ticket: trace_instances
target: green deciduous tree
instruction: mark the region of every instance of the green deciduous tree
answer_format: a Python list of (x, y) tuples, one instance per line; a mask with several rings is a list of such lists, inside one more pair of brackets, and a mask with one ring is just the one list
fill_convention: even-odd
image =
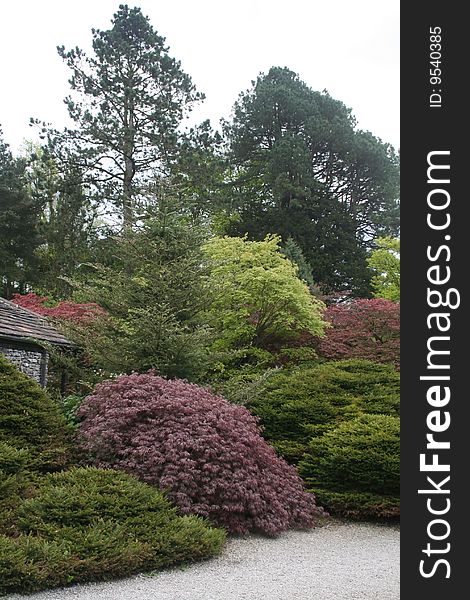
[(63, 160), (77, 164), (86, 172), (89, 182), (95, 186), (103, 204), (106, 199), (117, 207), (125, 228), (130, 228), (135, 221), (136, 204), (141, 200), (142, 185), (168, 169), (175, 157), (178, 138), (178, 128), (183, 117), (192, 104), (203, 97), (196, 92), (189, 76), (182, 71), (180, 63), (170, 56), (163, 37), (158, 35), (140, 9), (121, 5), (112, 22), (112, 28), (104, 31), (93, 29), (93, 54), (89, 57), (78, 47), (67, 52), (63, 46), (58, 48), (59, 53), (71, 70), (70, 86), (74, 94), (65, 100), (71, 118), (75, 124), (75, 129), (68, 129), (62, 134), (50, 133), (50, 140), (54, 141), (55, 151)]
[(400, 301), (400, 239), (389, 237), (383, 237), (375, 240), (376, 248), (368, 259), (368, 264), (374, 274), (372, 281), (375, 297), (383, 298), (394, 301)]
[(223, 350), (251, 346), (268, 349), (284, 343), (304, 332), (321, 335), (323, 329), (322, 312), (323, 304), (311, 295), (306, 284), (298, 278), (298, 268), (280, 252), (280, 237), (272, 235), (258, 242), (236, 237), (215, 238), (206, 243), (203, 249), (208, 261), (209, 269), (206, 286), (210, 307), (206, 314), (207, 321), (217, 332), (218, 337), (215, 347)]

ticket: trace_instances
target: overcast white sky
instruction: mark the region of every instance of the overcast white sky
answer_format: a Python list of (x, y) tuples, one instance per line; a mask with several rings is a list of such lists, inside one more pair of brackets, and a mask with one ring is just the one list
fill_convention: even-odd
[[(140, 6), (160, 35), (165, 36), (172, 56), (181, 61), (183, 69), (191, 76), (198, 89), (206, 94), (206, 101), (195, 113), (198, 121), (209, 118), (215, 127), (221, 117), (228, 117), (237, 97), (261, 71), (265, 72), (272, 66), (286, 66), (296, 72), (312, 88), (320, 91), (324, 89), (353, 109), (360, 128), (369, 130), (384, 141), (399, 147), (399, 0), (135, 0), (127, 2), (131, 6)], [(67, 123), (66, 110), (62, 100), (68, 93), (68, 71), (56, 51), (56, 46), (64, 44), (67, 49), (76, 46), (88, 50), (91, 46), (91, 28), (108, 29), (112, 15), (118, 8), (119, 0), (0, 0), (0, 121), (5, 139), (16, 152), (24, 139), (34, 139), (33, 131), (27, 124), (32, 116), (61, 127)]]

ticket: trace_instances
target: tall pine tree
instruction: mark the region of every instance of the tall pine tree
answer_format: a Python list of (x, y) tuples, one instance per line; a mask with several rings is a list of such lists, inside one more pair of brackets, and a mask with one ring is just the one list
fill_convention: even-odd
[(249, 90), (241, 94), (235, 105), (231, 122), (225, 124), (225, 132), (230, 148), (230, 158), (233, 168), (231, 204), (236, 207), (240, 218), (228, 232), (261, 239), (268, 233), (280, 233), (285, 241), (290, 237), (296, 240), (309, 263), (315, 280), (329, 290), (347, 290), (358, 296), (370, 294), (370, 276), (366, 262), (367, 250), (373, 238), (386, 234), (396, 234), (398, 227), (398, 160), (392, 148), (367, 132), (359, 131), (350, 110), (327, 94), (313, 91), (287, 68), (273, 68), (266, 74), (261, 74)]
[(83, 50), (77, 48), (66, 51), (63, 46), (57, 50), (73, 74), (69, 81), (73, 94), (65, 100), (69, 114), (76, 127), (67, 129), (63, 133), (49, 132), (49, 138), (60, 158), (77, 166), (87, 175), (87, 180), (96, 190), (103, 207), (115, 206), (125, 228), (130, 229), (135, 221), (137, 205), (144, 195), (144, 185), (160, 174), (166, 174), (175, 157), (178, 139), (178, 128), (184, 116), (194, 103), (203, 97), (196, 91), (191, 79), (181, 68), (180, 63), (170, 56), (163, 37), (159, 36), (139, 8), (131, 8), (122, 4), (112, 20), (112, 28), (105, 31), (92, 29), (93, 56), (87, 56)]

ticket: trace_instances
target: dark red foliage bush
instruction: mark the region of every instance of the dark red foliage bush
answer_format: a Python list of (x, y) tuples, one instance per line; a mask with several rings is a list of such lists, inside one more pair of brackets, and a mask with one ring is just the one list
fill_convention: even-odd
[(274, 535), (290, 527), (312, 527), (316, 517), (324, 512), (316, 506), (314, 496), (306, 492), (296, 470), (279, 457), (261, 436), (257, 420), (246, 408), (234, 405), (207, 389), (179, 380), (168, 380), (148, 373), (125, 376), (98, 385), (93, 395), (86, 397), (79, 411), (81, 443), (92, 455), (97, 466), (121, 469), (161, 488), (168, 490), (168, 496), (184, 513), (204, 516), (233, 533), (245, 533), (252, 530)]
[(392, 363), (398, 368), (400, 361), (400, 304), (384, 299), (360, 299), (348, 303), (329, 306), (324, 313), (325, 320), (331, 323), (332, 327), (326, 330), (325, 338), (318, 338), (316, 348), (319, 355), (330, 360), (336, 360), (357, 358), (384, 363)]
[(91, 321), (98, 316), (105, 314), (105, 311), (98, 305), (94, 303), (76, 303), (68, 301), (61, 301), (55, 306), (48, 306), (49, 298), (32, 293), (24, 295), (14, 294), (12, 298), (13, 302), (20, 306), (38, 314), (49, 318), (79, 323), (86, 323)]

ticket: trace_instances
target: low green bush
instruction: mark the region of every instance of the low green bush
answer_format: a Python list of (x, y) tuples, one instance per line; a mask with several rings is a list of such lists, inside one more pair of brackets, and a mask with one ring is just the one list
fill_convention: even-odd
[(377, 415), (363, 415), (348, 422), (344, 422), (320, 436), (311, 440), (308, 449), (299, 465), (299, 472), (306, 482), (308, 489), (316, 494), (318, 501), (328, 510), (337, 514), (347, 516), (384, 518), (398, 515), (400, 463), (399, 419), (395, 416)]
[(14, 448), (0, 441), (0, 533), (8, 531), (12, 524), (14, 511), (20, 502), (28, 482), (25, 469), (29, 456), (27, 451)]
[(18, 449), (23, 449), (29, 451), (29, 468), (41, 472), (60, 469), (66, 464), (68, 452), (68, 429), (64, 418), (55, 402), (47, 396), (43, 389), (32, 379), (18, 370), (0, 354), (0, 441)]
[(315, 493), (318, 503), (328, 507), (329, 513), (342, 517), (350, 519), (367, 520), (394, 520), (399, 518), (400, 514), (400, 498), (397, 496), (387, 496), (362, 492), (336, 492), (315, 486)]
[(28, 452), (24, 450), (19, 450), (7, 444), (0, 442), (0, 501), (2, 508), (8, 500), (15, 496), (18, 496), (22, 487), (22, 482), (21, 478), (28, 459)]
[(0, 592), (29, 592), (78, 582), (104, 580), (128, 575), (141, 571), (157, 569), (178, 563), (202, 559), (218, 553), (225, 541), (225, 531), (211, 527), (204, 519), (192, 516), (179, 516), (162, 492), (121, 472), (91, 468), (77, 468), (69, 471), (45, 475), (40, 480), (32, 497), (22, 501), (16, 511), (16, 535), (0, 536)]
[(253, 380), (259, 377), (267, 370), (269, 370), (275, 366), (275, 356), (267, 350), (254, 347), (241, 347), (241, 348), (212, 352), (209, 367), (204, 376), (203, 380), (210, 383), (217, 391), (223, 389), (225, 385), (236, 387), (238, 383), (244, 384)]
[(323, 363), (310, 368), (299, 368), (292, 370), (281, 370), (271, 375), (267, 381), (263, 393), (259, 393), (245, 405), (259, 418), (264, 430), (264, 437), (272, 443), (285, 458), (292, 462), (296, 463), (312, 437), (321, 435), (340, 422), (354, 418), (362, 414), (383, 414), (395, 416), (399, 414), (399, 375), (392, 366), (361, 360), (349, 360)]

